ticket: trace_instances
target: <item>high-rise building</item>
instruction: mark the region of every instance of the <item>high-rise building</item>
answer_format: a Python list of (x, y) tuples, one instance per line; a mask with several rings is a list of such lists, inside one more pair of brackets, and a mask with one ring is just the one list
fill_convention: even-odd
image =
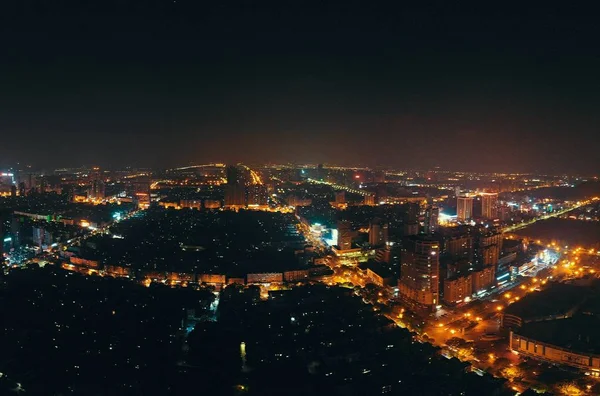
[(420, 206), (418, 203), (410, 202), (405, 205), (404, 220), (405, 223), (413, 223), (418, 221), (418, 219), (420, 212)]
[(419, 231), (419, 223), (415, 221), (416, 222), (410, 222), (404, 223), (403, 228), (403, 232), (405, 236), (417, 235)]
[(246, 204), (246, 194), (245, 181), (242, 173), (238, 166), (228, 166), (226, 170), (227, 179), (227, 183), (225, 187), (225, 207), (244, 207)]
[(151, 201), (151, 182), (149, 176), (142, 176), (129, 180), (130, 185), (129, 187), (131, 196), (133, 197), (134, 202), (141, 206), (147, 207)]
[(426, 237), (412, 237), (406, 240), (401, 253), (401, 274), (399, 282), (399, 291), (406, 298), (423, 305), (433, 307), (439, 304), (439, 242), (433, 239)]
[(225, 207), (244, 207), (246, 202), (245, 197), (245, 186), (238, 184), (227, 184), (225, 187)]
[(352, 248), (352, 235), (351, 224), (346, 221), (340, 221), (337, 226), (338, 232), (338, 236), (337, 245), (340, 250), (348, 250)]
[(424, 227), (424, 234), (431, 234), (437, 231), (438, 229), (439, 208), (430, 206), (425, 210)]
[(268, 195), (267, 186), (260, 184), (255, 184), (247, 187), (248, 192), (247, 196), (247, 200), (248, 206), (266, 206), (268, 203)]
[(452, 305), (464, 301), (465, 298), (470, 297), (473, 293), (473, 286), (472, 273), (467, 275), (458, 277), (444, 280), (444, 293), (443, 298), (446, 303)]
[(94, 179), (88, 191), (88, 197), (93, 199), (100, 200), (104, 199), (105, 197), (105, 186), (104, 182), (100, 179)]
[(346, 203), (345, 191), (341, 190), (335, 192), (335, 203), (338, 205)]
[(450, 256), (454, 259), (459, 260), (463, 259), (468, 261), (472, 261), (474, 252), (473, 236), (466, 234), (459, 235), (451, 236), (444, 238), (444, 248), (443, 252)]
[(52, 233), (48, 230), (41, 226), (39, 227), (33, 227), (33, 242), (35, 246), (43, 247), (51, 245), (54, 241)]
[(374, 206), (375, 204), (375, 195), (373, 194), (367, 194), (366, 196), (365, 194), (363, 201), (363, 205)]
[(382, 246), (386, 245), (389, 239), (388, 232), (388, 227), (389, 229), (388, 223), (381, 222), (379, 219), (376, 219), (371, 222), (369, 229), (369, 244), (372, 246)]
[(496, 266), (500, 257), (500, 253), (502, 249), (503, 237), (501, 233), (497, 233), (493, 232), (485, 235), (480, 235), (478, 243), (478, 260), (480, 265), (484, 267), (492, 266)]
[(488, 290), (495, 285), (496, 281), (495, 276), (495, 267), (487, 267), (472, 273), (472, 282), (473, 280), (472, 288), (473, 294), (484, 290)]
[(316, 176), (317, 180), (322, 181), (324, 180), (325, 174), (323, 164), (318, 164), (317, 169), (317, 174)]
[(473, 198), (466, 196), (457, 196), (457, 220), (461, 222), (466, 222), (471, 220), (473, 216)]
[(231, 165), (226, 167), (226, 174), (227, 184), (243, 184), (244, 182), (241, 170), (236, 166)]
[(481, 217), (487, 219), (492, 219), (496, 218), (497, 214), (497, 199), (498, 195), (494, 193), (485, 193), (481, 195), (482, 210), (481, 211)]
[(498, 211), (498, 215), (501, 221), (506, 221), (510, 220), (511, 216), (511, 210), (509, 206), (504, 205), (504, 206), (499, 207)]

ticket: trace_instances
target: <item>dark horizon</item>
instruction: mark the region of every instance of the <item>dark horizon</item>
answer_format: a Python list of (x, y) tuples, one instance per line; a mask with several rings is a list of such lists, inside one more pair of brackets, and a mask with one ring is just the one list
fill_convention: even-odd
[(210, 162), (282, 163), (286, 162), (376, 166), (492, 172), (522, 172), (600, 174), (600, 163), (596, 158), (600, 117), (596, 111), (600, 102), (600, 54), (595, 50), (598, 31), (593, 12), (577, 9), (526, 6), (498, 8), (482, 5), (477, 9), (462, 10), (454, 5), (371, 5), (361, 2), (343, 2), (288, 4), (234, 2), (206, 5), (187, 0), (153, 2), (65, 2), (60, 5), (38, 2), (9, 6), (0, 17), (4, 57), (0, 67), (0, 129), (3, 139), (0, 148), (0, 164), (29, 163), (44, 168), (95, 164), (106, 167), (133, 166), (163, 167)]

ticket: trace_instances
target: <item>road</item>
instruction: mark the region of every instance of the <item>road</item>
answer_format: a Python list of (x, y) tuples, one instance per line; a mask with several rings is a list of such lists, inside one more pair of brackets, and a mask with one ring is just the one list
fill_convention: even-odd
[(364, 196), (370, 195), (371, 194), (365, 191), (354, 189), (350, 187), (345, 186), (323, 181), (321, 181), (314, 179), (308, 178), (307, 180), (311, 183), (328, 185), (336, 189), (343, 190)]
[(573, 206), (568, 208), (562, 209), (562, 210), (543, 215), (529, 221), (517, 224), (503, 228), (502, 231), (503, 233), (512, 232), (526, 227), (537, 222), (538, 221), (560, 216), (564, 214), (579, 208), (590, 204), (594, 200), (598, 200), (595, 197), (594, 199), (578, 202)]

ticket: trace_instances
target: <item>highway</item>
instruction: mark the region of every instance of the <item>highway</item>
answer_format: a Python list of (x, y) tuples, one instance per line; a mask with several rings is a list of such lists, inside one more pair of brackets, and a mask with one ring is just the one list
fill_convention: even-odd
[[(512, 232), (526, 227), (535, 223), (541, 220), (545, 220), (551, 218), (560, 216), (571, 211), (590, 204), (592, 200), (585, 200), (587, 201), (577, 202), (574, 206), (567, 208), (563, 209), (559, 211), (554, 212), (537, 217), (529, 221), (513, 225), (503, 228), (502, 231), (504, 233)], [(594, 198), (593, 200), (597, 200), (599, 198)]]
[(370, 195), (370, 193), (365, 191), (355, 189), (345, 186), (323, 181), (321, 181), (314, 179), (309, 178), (306, 180), (311, 183), (328, 185), (336, 189), (348, 191), (348, 192), (358, 194), (364, 196)]

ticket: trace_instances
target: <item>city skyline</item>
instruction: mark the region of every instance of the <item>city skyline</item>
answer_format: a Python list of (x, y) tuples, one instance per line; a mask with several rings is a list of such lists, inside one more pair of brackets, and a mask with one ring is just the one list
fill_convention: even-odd
[(593, 8), (571, 3), (513, 6), (507, 3), (323, 1), (71, 0), (5, 1), (0, 10), (0, 215), (0, 394), (57, 395), (365, 395), (600, 395), (600, 232), (600, 112), (600, 26)]

